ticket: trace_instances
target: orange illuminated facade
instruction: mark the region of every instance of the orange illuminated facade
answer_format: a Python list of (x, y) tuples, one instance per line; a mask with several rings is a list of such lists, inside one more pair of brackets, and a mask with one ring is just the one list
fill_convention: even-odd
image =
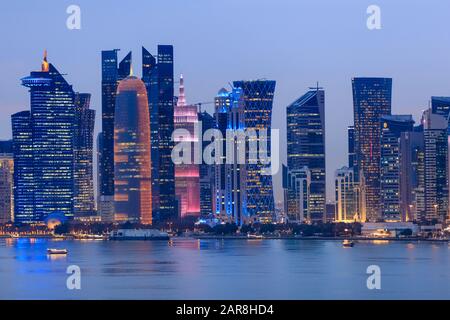
[(144, 83), (136, 77), (130, 76), (119, 82), (117, 90), (115, 111), (114, 130), (114, 174), (115, 178), (114, 185), (115, 220), (140, 222), (144, 224), (152, 224), (151, 174), (150, 141), (150, 122), (148, 106), (147, 92)]

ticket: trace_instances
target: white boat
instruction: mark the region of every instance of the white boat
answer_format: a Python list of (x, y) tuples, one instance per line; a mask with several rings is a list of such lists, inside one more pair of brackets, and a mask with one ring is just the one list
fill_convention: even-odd
[(248, 239), (262, 239), (265, 237), (262, 235), (253, 234), (249, 234), (247, 235)]
[(66, 255), (68, 254), (68, 250), (66, 249), (59, 249), (49, 248), (48, 250), (47, 248), (47, 253), (51, 255)]
[(342, 244), (344, 248), (345, 247), (352, 247), (354, 246), (354, 242), (350, 240), (346, 239), (345, 239)]
[(117, 229), (119, 230), (111, 231), (109, 239), (112, 240), (169, 240), (170, 238), (167, 232), (163, 232), (159, 230), (155, 229)]

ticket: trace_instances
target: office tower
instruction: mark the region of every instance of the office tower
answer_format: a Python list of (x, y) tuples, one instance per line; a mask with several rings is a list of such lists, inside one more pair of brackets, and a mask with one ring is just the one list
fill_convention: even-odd
[(173, 46), (169, 45), (158, 45), (157, 59), (144, 48), (142, 48), (143, 70), (143, 75), (142, 79), (146, 86), (148, 93), (148, 103), (150, 112), (152, 151), (152, 164), (153, 208), (153, 218), (157, 221), (164, 221), (176, 219), (178, 215), (178, 206), (175, 195), (175, 168), (171, 158), (171, 154), (174, 144), (171, 138), (174, 130), (174, 83), (173, 60)]
[(216, 125), (222, 135), (221, 148), (221, 163), (215, 166), (215, 177), (216, 181), (215, 194), (215, 213), (223, 220), (230, 221), (240, 225), (246, 222), (249, 217), (246, 205), (247, 201), (246, 186), (247, 178), (246, 171), (248, 164), (246, 161), (245, 139), (246, 135), (245, 128), (245, 103), (242, 88), (233, 88), (230, 92), (222, 88), (215, 98), (215, 113)]
[(15, 222), (38, 222), (39, 218), (34, 213), (34, 193), (35, 187), (33, 163), (33, 143), (32, 136), (31, 115), (31, 111), (22, 111), (11, 116), (12, 124), (13, 148), (15, 172), (14, 173), (14, 218)]
[(287, 107), (287, 166), (291, 172), (307, 167), (310, 171), (311, 175), (311, 182), (309, 200), (309, 214), (311, 218), (310, 222), (326, 221), (325, 205), (326, 197), (325, 140), (325, 91), (319, 88), (315, 88), (310, 90)]
[(74, 125), (75, 117), (74, 94), (72, 88), (54, 66), (47, 62), (46, 53), (42, 64), (41, 71), (31, 72), (30, 76), (22, 78), (22, 85), (29, 88), (30, 95), (31, 113), (22, 112), (12, 116), (13, 141), (14, 149), (15, 185), (15, 222), (26, 222), (43, 221), (50, 213), (59, 212), (69, 218), (73, 218), (74, 181), (73, 177), (74, 155)]
[(392, 79), (388, 78), (354, 78), (352, 82), (354, 111), (355, 145), (358, 172), (356, 172), (359, 181), (362, 173), (365, 182), (365, 186), (360, 185), (365, 188), (366, 200), (366, 213), (368, 221), (376, 221), (381, 219), (380, 171), (380, 140), (381, 136), (380, 123), (380, 117), (391, 114), (391, 103)]
[[(233, 86), (236, 88), (241, 88), (243, 93), (245, 118), (244, 127), (248, 134), (252, 131), (257, 133), (258, 150), (262, 150), (261, 146), (265, 143), (267, 143), (266, 147), (268, 159), (271, 159), (271, 126), (273, 101), (276, 82), (271, 80), (257, 80), (253, 81), (234, 81)], [(272, 179), (272, 175), (263, 174), (268, 165), (263, 163), (260, 158), (256, 163), (247, 163), (256, 160), (256, 153), (248, 152), (246, 168), (246, 203), (247, 215), (252, 219), (263, 222), (268, 221), (272, 221), (274, 214), (274, 201)], [(267, 141), (261, 138), (261, 130), (267, 130)]]
[(311, 220), (309, 203), (311, 183), (311, 171), (306, 167), (299, 169), (290, 170), (287, 166), (283, 165), (283, 184), (284, 194), (285, 212), (287, 217), (287, 221), (291, 223), (305, 223)]
[(74, 150), (74, 214), (76, 217), (93, 215), (95, 211), (94, 204), (93, 162), (93, 139), (95, 120), (95, 110), (90, 109), (90, 99), (91, 95), (86, 93), (76, 93), (75, 95)]
[(447, 119), (443, 116), (437, 114), (433, 114), (430, 108), (424, 112), (422, 122), (424, 129), (424, 134), (425, 156), (424, 162), (425, 172), (425, 220), (428, 222), (444, 222), (447, 217), (448, 211), (448, 134), (447, 136), (448, 123)]
[[(200, 199), (200, 212), (202, 217), (205, 217), (213, 213), (213, 205), (215, 178), (215, 166), (210, 164), (205, 163), (203, 160), (199, 166)], [(204, 136), (205, 132), (211, 129), (215, 129), (215, 122), (214, 117), (205, 111), (199, 111), (198, 115), (199, 123), (201, 124), (202, 132), (202, 137)], [(202, 147), (200, 151), (202, 159), (203, 159), (203, 151), (209, 143), (208, 141), (202, 141)]]
[(13, 141), (11, 140), (1, 140), (0, 143), (0, 154), (5, 153), (13, 154)]
[(411, 132), (402, 132), (400, 136), (400, 209), (402, 221), (418, 221), (425, 220), (425, 171), (425, 151), (424, 142), (423, 125), (414, 127)]
[(175, 188), (176, 196), (178, 200), (180, 217), (194, 216), (195, 217), (200, 215), (200, 192), (199, 169), (199, 165), (195, 163), (194, 153), (199, 140), (197, 129), (198, 127), (198, 114), (196, 105), (187, 105), (186, 101), (183, 75), (181, 75), (180, 80), (178, 101), (174, 111), (174, 129), (179, 131), (184, 129), (185, 133), (178, 135), (174, 137), (175, 144), (181, 143), (190, 145), (191, 154), (182, 156), (188, 158), (189, 163), (175, 164)]
[(357, 171), (357, 167), (355, 149), (355, 144), (354, 139), (355, 131), (354, 126), (350, 126), (347, 128), (348, 142), (348, 167), (351, 168), (355, 168), (354, 171)]
[(0, 225), (14, 220), (14, 215), (13, 185), (14, 164), (14, 160), (11, 148), (11, 144), (4, 141), (0, 141)]
[(362, 219), (364, 215), (362, 203), (360, 198), (361, 194), (358, 183), (355, 179), (353, 168), (343, 167), (335, 171), (335, 205), (336, 221), (341, 222), (363, 221)]
[(116, 95), (114, 130), (114, 190), (115, 220), (140, 222), (146, 224), (152, 224), (151, 183), (150, 134), (150, 119), (148, 109), (148, 100), (145, 85), (140, 79), (131, 75), (119, 82)]
[(400, 206), (400, 137), (402, 132), (409, 132), (413, 130), (414, 121), (411, 115), (387, 115), (381, 117), (380, 125), (381, 130), (380, 155), (380, 182), (382, 219), (386, 221), (394, 221), (398, 222), (402, 221)]
[[(115, 108), (117, 86), (119, 81), (125, 78), (130, 74), (132, 54), (130, 52), (123, 58), (119, 64), (117, 55), (118, 49), (102, 51), (101, 57), (102, 61), (102, 146), (101, 155), (102, 157), (100, 165), (101, 174), (98, 176), (102, 179), (98, 182), (100, 186), (100, 200), (102, 209), (111, 209), (114, 205), (114, 130)], [(110, 215), (109, 211), (105, 216)]]

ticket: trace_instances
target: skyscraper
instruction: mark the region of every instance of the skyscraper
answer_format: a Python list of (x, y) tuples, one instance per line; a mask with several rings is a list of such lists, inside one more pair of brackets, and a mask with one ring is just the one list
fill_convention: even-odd
[(365, 186), (366, 202), (366, 213), (368, 221), (376, 221), (381, 219), (380, 171), (380, 160), (381, 156), (380, 145), (381, 132), (380, 123), (380, 117), (391, 114), (391, 105), (392, 79), (388, 78), (355, 78), (352, 80), (354, 113), (355, 141), (355, 147), (358, 171), (358, 180), (361, 180), (359, 174), (364, 175)]
[(360, 195), (357, 181), (355, 179), (353, 168), (344, 167), (335, 171), (335, 192), (336, 208), (335, 212), (336, 216), (336, 221), (341, 222), (346, 222), (357, 221), (361, 220), (361, 215), (362, 211), (359, 205), (360, 203)]
[(181, 75), (180, 80), (178, 101), (174, 111), (174, 130), (185, 130), (186, 134), (175, 137), (175, 143), (190, 143), (191, 154), (186, 156), (190, 159), (189, 163), (175, 164), (175, 189), (180, 211), (180, 217), (193, 216), (200, 216), (200, 193), (199, 170), (199, 165), (195, 163), (195, 156), (194, 158), (195, 146), (199, 140), (197, 129), (198, 125), (197, 105), (187, 105), (186, 100), (183, 76)]
[(381, 117), (380, 127), (381, 125), (380, 160), (380, 182), (382, 219), (388, 221), (402, 221), (400, 206), (400, 137), (402, 132), (409, 132), (413, 130), (414, 121), (411, 115), (387, 115)]
[(425, 218), (427, 222), (444, 222), (448, 214), (448, 136), (447, 132), (448, 126), (448, 122), (445, 117), (437, 114), (433, 114), (431, 108), (424, 112), (422, 121), (424, 128), (424, 134), (425, 156), (424, 162), (425, 172)]
[[(199, 167), (200, 198), (200, 206), (201, 216), (205, 217), (213, 213), (213, 206), (215, 175), (215, 166), (205, 163), (203, 160)], [(198, 115), (199, 123), (201, 123), (202, 129), (202, 138), (207, 130), (215, 128), (215, 121), (213, 117), (208, 112), (204, 111), (199, 111)], [(201, 152), (202, 153), (206, 146), (209, 144), (208, 141), (202, 141), (202, 145)]]
[(34, 214), (34, 198), (35, 184), (34, 177), (33, 154), (33, 147), (31, 115), (31, 111), (22, 111), (11, 116), (12, 124), (13, 148), (15, 172), (14, 173), (14, 216), (15, 222), (24, 222), (28, 223), (40, 221), (40, 218)]
[[(440, 115), (447, 119), (449, 123), (450, 124), (450, 118), (449, 120), (450, 110), (450, 97), (440, 97), (434, 96), (432, 97), (431, 98), (431, 103), (432, 113)], [(450, 136), (450, 125), (448, 127), (448, 133)]]
[(283, 165), (283, 184), (284, 192), (285, 212), (287, 216), (288, 222), (295, 223), (304, 223), (311, 221), (309, 200), (310, 196), (311, 178), (311, 172), (306, 166), (300, 169), (290, 170), (287, 167)]
[(246, 168), (248, 164), (243, 160), (239, 162), (239, 153), (245, 154), (245, 105), (242, 88), (232, 88), (231, 93), (222, 87), (215, 98), (215, 112), (216, 126), (221, 132), (223, 140), (221, 141), (222, 153), (221, 163), (216, 165), (215, 176), (216, 181), (215, 194), (215, 203), (216, 215), (220, 215), (222, 220), (233, 222), (240, 225), (248, 220), (249, 216), (246, 205), (247, 201), (246, 185), (247, 181)]
[[(271, 132), (272, 110), (274, 94), (276, 82), (271, 80), (257, 80), (253, 81), (234, 81), (233, 86), (242, 89), (244, 102), (245, 126), (246, 131), (257, 130), (258, 134), (257, 139), (260, 151), (263, 142), (260, 134), (262, 130), (267, 130), (267, 156), (271, 160), (271, 153), (270, 149), (271, 143)], [(261, 221), (272, 221), (274, 214), (274, 201), (272, 179), (272, 175), (264, 175), (263, 171), (267, 165), (259, 161), (255, 164), (249, 163), (246, 164), (246, 171), (247, 215), (251, 218)], [(255, 160), (256, 156), (249, 153), (247, 159), (251, 159)]]
[(150, 119), (148, 111), (148, 101), (145, 84), (139, 79), (131, 75), (120, 81), (117, 90), (115, 108), (114, 135), (114, 184), (115, 220), (120, 221), (131, 221), (152, 224), (151, 170), (150, 147)]
[(311, 175), (311, 181), (309, 199), (309, 215), (312, 220), (307, 222), (326, 221), (326, 215), (325, 207), (326, 197), (326, 178), (325, 155), (325, 92), (320, 87), (309, 91), (287, 107), (287, 166), (291, 172), (307, 167)]
[[(13, 221), (14, 212), (13, 189), (13, 183), (14, 163), (13, 154), (10, 152), (7, 153), (3, 151), (12, 151), (0, 148), (0, 224), (6, 223), (12, 221)], [(4, 143), (0, 140), (0, 144)]]
[[(112, 208), (114, 200), (114, 126), (115, 110), (116, 94), (118, 82), (126, 77), (130, 74), (132, 56), (130, 51), (118, 65), (117, 55), (118, 49), (102, 51), (101, 57), (102, 61), (102, 146), (101, 155), (102, 157), (100, 167), (101, 173), (99, 176), (102, 181), (98, 181), (100, 188), (100, 206), (102, 210), (108, 209)], [(104, 213), (107, 215), (111, 215), (111, 213)]]
[(15, 156), (15, 168), (25, 167), (16, 171), (15, 178), (15, 196), (17, 192), (17, 204), (15, 208), (16, 221), (23, 222), (43, 221), (51, 212), (60, 212), (69, 218), (73, 217), (74, 177), (73, 173), (74, 157), (74, 125), (75, 117), (74, 94), (72, 88), (54, 66), (47, 62), (46, 53), (42, 64), (41, 71), (31, 72), (30, 76), (22, 78), (22, 84), (30, 90), (31, 113), (25, 112), (12, 115), (13, 133), (13, 140)]
[(75, 95), (74, 150), (74, 181), (75, 185), (74, 192), (74, 212), (75, 216), (84, 216), (93, 215), (94, 211), (94, 195), (93, 172), (93, 139), (95, 120), (95, 110), (89, 109), (90, 105), (90, 99), (91, 95), (86, 93), (76, 93)]
[(402, 217), (402, 221), (425, 221), (425, 153), (423, 125), (421, 125), (413, 128), (412, 132), (402, 132), (400, 136), (400, 209)]
[(157, 59), (144, 48), (142, 48), (143, 63), (143, 80), (146, 86), (149, 100), (148, 103), (150, 112), (152, 151), (152, 166), (153, 206), (153, 218), (157, 221), (165, 221), (173, 219), (178, 216), (178, 206), (175, 195), (175, 168), (171, 158), (171, 154), (174, 144), (171, 138), (174, 130), (174, 82), (173, 59), (173, 46), (169, 45), (158, 45)]
[(357, 171), (356, 163), (355, 144), (355, 140), (354, 142), (355, 136), (355, 130), (354, 126), (350, 126), (347, 128), (348, 142), (348, 167), (350, 168), (354, 168), (354, 171)]

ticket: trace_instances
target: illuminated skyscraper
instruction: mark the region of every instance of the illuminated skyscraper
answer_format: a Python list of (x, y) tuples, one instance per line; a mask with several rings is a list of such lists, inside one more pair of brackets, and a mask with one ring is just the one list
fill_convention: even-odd
[(348, 167), (350, 168), (354, 168), (354, 171), (357, 171), (356, 163), (355, 144), (354, 140), (355, 138), (355, 130), (353, 126), (349, 126), (347, 129), (348, 139)]
[[(380, 125), (380, 120), (382, 116), (391, 115), (391, 105), (392, 79), (388, 78), (356, 78), (352, 79), (354, 114), (355, 140), (355, 148), (358, 171), (357, 175), (364, 174), (365, 187), (366, 201), (366, 213), (368, 221), (376, 221), (381, 219), (380, 167), (381, 154), (380, 147), (381, 130)], [(357, 178), (361, 181), (361, 177)]]
[(225, 221), (233, 222), (239, 225), (247, 221), (249, 217), (247, 209), (247, 182), (246, 167), (249, 165), (246, 159), (239, 160), (241, 154), (246, 156), (245, 143), (245, 103), (242, 88), (232, 88), (231, 93), (222, 87), (215, 98), (215, 112), (216, 126), (221, 132), (223, 140), (221, 141), (222, 153), (221, 163), (215, 166), (215, 214), (219, 216)]
[(174, 130), (174, 83), (173, 60), (173, 47), (170, 45), (158, 45), (157, 60), (144, 48), (142, 48), (143, 63), (143, 80), (147, 89), (149, 101), (148, 103), (150, 111), (152, 151), (152, 186), (154, 187), (153, 194), (153, 219), (160, 221), (166, 221), (178, 217), (178, 206), (175, 195), (175, 168), (171, 158), (171, 154), (174, 144), (171, 138)]
[[(100, 166), (101, 174), (98, 176), (102, 179), (98, 182), (100, 186), (100, 210), (108, 210), (112, 208), (114, 200), (114, 139), (114, 124), (116, 96), (118, 82), (126, 77), (130, 74), (132, 56), (130, 51), (118, 65), (117, 55), (118, 49), (102, 51), (102, 140), (101, 161)], [(113, 213), (108, 212), (103, 215), (109, 216)]]
[(381, 201), (382, 219), (390, 221), (401, 221), (400, 200), (400, 137), (402, 132), (409, 132), (413, 130), (414, 121), (411, 115), (388, 115), (381, 117), (381, 143), (380, 150), (381, 154), (380, 163), (380, 179)]
[[(10, 152), (6, 153), (2, 151), (13, 151), (11, 150), (2, 150), (0, 149), (0, 224), (9, 222), (13, 221), (14, 213), (13, 188), (13, 183), (14, 163), (13, 154)], [(1, 144), (4, 141), (0, 141)]]
[(325, 92), (320, 87), (309, 91), (287, 107), (287, 165), (290, 172), (295, 172), (305, 167), (310, 171), (311, 179), (309, 198), (309, 212), (310, 222), (325, 221), (326, 217), (325, 205), (326, 199), (325, 139)]
[[(233, 86), (242, 89), (244, 104), (245, 129), (248, 131), (255, 130), (258, 132), (258, 144), (264, 143), (260, 137), (261, 130), (267, 130), (267, 156), (271, 160), (271, 132), (272, 110), (274, 94), (276, 82), (271, 80), (257, 80), (253, 81), (234, 81)], [(247, 214), (250, 218), (262, 221), (272, 221), (274, 216), (274, 201), (272, 179), (272, 175), (264, 175), (263, 170), (268, 166), (260, 161), (255, 164), (249, 163), (246, 164), (246, 202)], [(256, 159), (255, 155), (249, 154), (248, 159)], [(259, 146), (260, 151), (262, 146)]]
[(150, 146), (150, 119), (148, 109), (148, 99), (145, 84), (139, 79), (131, 75), (119, 82), (117, 90), (115, 108), (114, 137), (114, 183), (115, 221), (133, 221), (148, 224), (152, 223), (151, 171)]
[(290, 171), (287, 167), (283, 165), (283, 181), (285, 209), (288, 221), (292, 223), (305, 223), (311, 220), (309, 209), (309, 204), (311, 181), (311, 171), (306, 167), (297, 170)]
[(194, 155), (195, 147), (199, 140), (197, 129), (198, 123), (197, 105), (187, 105), (184, 90), (184, 81), (181, 75), (180, 80), (178, 101), (174, 111), (174, 130), (186, 130), (186, 135), (176, 136), (175, 141), (176, 144), (181, 142), (190, 144), (191, 154), (186, 157), (190, 157), (190, 163), (186, 164), (175, 164), (175, 188), (180, 210), (180, 217), (193, 216), (200, 216), (200, 193), (199, 170), (199, 165), (195, 163)]
[(15, 158), (14, 168), (19, 168), (15, 172), (15, 222), (26, 222), (43, 221), (51, 212), (60, 212), (69, 218), (73, 218), (74, 178), (74, 127), (75, 117), (74, 94), (72, 88), (54, 66), (48, 62), (45, 53), (41, 71), (31, 72), (30, 76), (22, 78), (22, 85), (29, 88), (31, 112), (22, 112), (12, 116), (13, 141)]
[(448, 214), (448, 134), (447, 136), (448, 123), (447, 119), (443, 116), (437, 114), (433, 114), (430, 108), (423, 113), (422, 123), (424, 127), (424, 141), (425, 151), (424, 168), (425, 184), (424, 188), (425, 194), (425, 216), (420, 219), (429, 222), (444, 222)]
[(91, 95), (86, 93), (76, 93), (75, 96), (74, 149), (74, 212), (75, 216), (84, 216), (93, 215), (94, 211), (94, 195), (93, 172), (93, 139), (95, 120), (95, 110), (89, 109), (90, 105), (90, 99)]

